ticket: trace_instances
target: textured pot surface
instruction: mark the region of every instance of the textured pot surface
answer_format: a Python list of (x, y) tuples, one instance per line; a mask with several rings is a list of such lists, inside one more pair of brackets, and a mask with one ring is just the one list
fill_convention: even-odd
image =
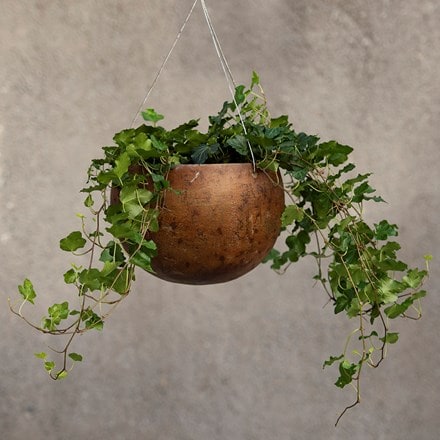
[(180, 165), (171, 171), (168, 178), (174, 191), (168, 190), (165, 194), (159, 218), (160, 230), (148, 236), (157, 243), (158, 255), (152, 260), (152, 266), (159, 278), (174, 282), (186, 284), (210, 284), (226, 282), (242, 276), (257, 266), (272, 248), (280, 232), (281, 223), (280, 218), (284, 208), (284, 193), (280, 176), (274, 173), (254, 172), (251, 164), (228, 164)]

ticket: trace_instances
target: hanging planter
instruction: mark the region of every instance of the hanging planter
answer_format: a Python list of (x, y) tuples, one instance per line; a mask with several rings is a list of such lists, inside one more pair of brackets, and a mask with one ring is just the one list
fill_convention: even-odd
[[(232, 102), (225, 102), (218, 114), (210, 117), (208, 130), (202, 134), (197, 128), (198, 122), (193, 120), (169, 130), (156, 124), (164, 117), (151, 109), (142, 112), (146, 124), (119, 132), (114, 136), (115, 145), (103, 148), (104, 156), (91, 162), (88, 172), (88, 184), (82, 191), (87, 194), (84, 204), (90, 209), (93, 221), (81, 216), (81, 229), (72, 232), (60, 241), (60, 248), (66, 251), (90, 256), (88, 267), (73, 265), (64, 275), (65, 282), (77, 288), (79, 304), (73, 308), (68, 301), (52, 304), (40, 325), (31, 323), (22, 312), (25, 303), (34, 303), (36, 295), (32, 282), (27, 278), (19, 288), (23, 301), (18, 310), (11, 305), (11, 311), (42, 332), (69, 338), (61, 352), (63, 360), (60, 368), (43, 352), (38, 354), (53, 379), (66, 377), (70, 362), (82, 361), (81, 355), (70, 350), (74, 336), (92, 329), (102, 329), (108, 315), (129, 293), (136, 269), (141, 269), (168, 281), (193, 284), (217, 283), (235, 279), (258, 265), (263, 258), (277, 271), (284, 271), (301, 257), (310, 256), (318, 262), (315, 280), (321, 283), (336, 314), (344, 313), (350, 318), (357, 318), (357, 324), (341, 354), (329, 357), (324, 366), (339, 365), (339, 376), (335, 383), (340, 389), (351, 383), (356, 387), (356, 405), (360, 398), (359, 381), (364, 365), (377, 366), (384, 360), (387, 345), (397, 343), (399, 333), (391, 331), (389, 321), (399, 317), (420, 318), (419, 300), (427, 294), (421, 287), (429, 271), (412, 268), (397, 258), (397, 226), (385, 220), (370, 226), (362, 218), (362, 207), (365, 202), (382, 202), (368, 182), (369, 174), (352, 174), (355, 166), (347, 160), (353, 148), (334, 141), (320, 143), (318, 137), (295, 132), (285, 115), (273, 119), (268, 112), (258, 76), (254, 73), (250, 89), (238, 85)], [(271, 249), (281, 229), (286, 231), (285, 250)], [(284, 208), (284, 192), (289, 199)], [(110, 234), (110, 240), (105, 241), (105, 233)]]
[[(91, 212), (80, 216), (81, 226), (60, 241), (60, 249), (78, 255), (88, 255), (90, 259), (86, 267), (73, 264), (64, 275), (64, 281), (76, 289), (78, 302), (75, 306), (67, 301), (53, 303), (39, 325), (33, 323), (22, 313), (26, 304), (35, 302), (36, 294), (32, 283), (28, 278), (18, 287), (22, 302), (17, 306), (11, 305), (11, 311), (40, 332), (67, 338), (62, 348), (56, 351), (62, 358), (59, 366), (44, 352), (38, 353), (46, 370), (54, 380), (66, 377), (73, 363), (81, 361), (83, 357), (71, 349), (75, 336), (94, 329), (101, 330), (109, 314), (130, 292), (136, 270), (142, 270), (168, 281), (192, 284), (218, 283), (232, 280), (248, 272), (264, 260), (277, 272), (284, 272), (300, 258), (308, 256), (316, 261), (317, 270), (314, 280), (320, 283), (336, 315), (344, 315), (355, 322), (354, 329), (341, 345), (343, 350), (325, 360), (324, 366), (338, 366), (337, 388), (353, 385), (356, 395), (354, 404), (347, 406), (341, 415), (360, 402), (360, 377), (366, 366), (377, 367), (384, 360), (387, 347), (398, 342), (399, 334), (391, 329), (390, 322), (399, 317), (417, 319), (421, 317), (419, 302), (427, 293), (422, 288), (429, 269), (411, 268), (398, 258), (397, 226), (385, 220), (369, 226), (363, 217), (363, 205), (368, 202), (382, 202), (368, 182), (369, 174), (354, 174), (355, 165), (348, 160), (353, 148), (335, 141), (321, 142), (318, 137), (294, 131), (286, 115), (273, 118), (269, 113), (258, 75), (254, 72), (249, 89), (240, 85), (232, 89), (232, 100), (223, 104), (218, 114), (210, 117), (206, 132), (198, 131), (198, 121), (191, 120), (170, 130), (157, 124), (164, 118), (151, 108), (142, 112), (145, 123), (136, 128), (131, 127), (115, 134), (114, 145), (103, 147), (103, 156), (92, 161), (88, 173), (84, 204)], [(211, 33), (226, 74), (227, 68), (203, 0), (201, 1)], [(281, 229), (285, 235), (285, 245), (281, 250), (271, 249)], [(426, 267), (431, 257), (426, 255)]]
[[(284, 209), (284, 192), (280, 175), (271, 171), (254, 170), (251, 163), (232, 163), (228, 164), (179, 165), (170, 170), (167, 179), (171, 188), (164, 192), (158, 220), (159, 228), (157, 232), (148, 232), (147, 238), (153, 240), (157, 247), (157, 255), (153, 257), (151, 263), (153, 274), (162, 279), (178, 283), (193, 284), (210, 284), (227, 282), (242, 276), (257, 266), (272, 248), (280, 232), (281, 226), (281, 215)], [(114, 187), (111, 194), (112, 203), (119, 203), (120, 188)], [(138, 167), (136, 171), (145, 173), (145, 169)]]

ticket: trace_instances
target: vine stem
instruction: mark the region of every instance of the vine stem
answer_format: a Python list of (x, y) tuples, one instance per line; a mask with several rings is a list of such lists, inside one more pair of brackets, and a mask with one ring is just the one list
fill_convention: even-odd
[(344, 408), (344, 409), (337, 418), (336, 423), (335, 421), (335, 426), (336, 428), (338, 424), (347, 411), (353, 408), (359, 404), (360, 404), (360, 396), (358, 392), (357, 397), (354, 403)]

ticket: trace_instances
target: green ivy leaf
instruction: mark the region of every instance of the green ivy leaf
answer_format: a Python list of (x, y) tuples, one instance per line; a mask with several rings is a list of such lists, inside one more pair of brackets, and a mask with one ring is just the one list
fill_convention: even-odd
[(345, 356), (342, 354), (339, 356), (330, 356), (324, 363), (322, 368), (324, 369), (326, 366), (330, 366), (334, 364), (336, 362), (342, 359)]
[(102, 330), (104, 325), (104, 322), (100, 316), (98, 315), (89, 307), (81, 313), (81, 319), (84, 323), (86, 328), (89, 329)]
[(128, 172), (129, 167), (131, 163), (131, 160), (129, 155), (127, 152), (123, 152), (115, 161), (115, 166), (113, 169), (113, 173), (120, 179), (124, 174)]
[(231, 146), (234, 150), (238, 152), (240, 155), (245, 156), (249, 153), (249, 148), (247, 139), (242, 135), (237, 135), (227, 140), (227, 145)]
[(417, 289), (421, 284), (424, 279), (427, 275), (427, 270), (411, 269), (407, 272), (407, 275), (403, 277), (402, 281), (409, 287), (413, 289)]
[(194, 163), (199, 164), (203, 164), (212, 156), (216, 153), (217, 153), (219, 149), (219, 144), (217, 143), (213, 143), (215, 144), (202, 144), (195, 148), (192, 153), (191, 157)]
[(83, 356), (77, 353), (72, 352), (71, 354), (70, 352), (68, 356), (75, 362), (81, 362), (83, 360)]
[(46, 361), (45, 363), (44, 361), (44, 366), (47, 372), (50, 373), (55, 367), (55, 363), (52, 361)]
[(82, 284), (81, 293), (85, 293), (89, 290), (93, 292), (94, 291), (100, 291), (103, 286), (103, 281), (101, 277), (101, 272), (95, 268), (85, 269), (79, 274), (79, 282)]
[(128, 185), (123, 187), (120, 194), (120, 200), (122, 204), (124, 210), (128, 215), (129, 219), (134, 219), (140, 215), (145, 210), (144, 206), (152, 200), (153, 194), (151, 191), (132, 185)]
[(362, 202), (363, 200), (367, 200), (370, 198), (365, 196), (367, 195), (365, 194), (370, 194), (376, 191), (370, 186), (368, 182), (365, 182), (360, 185), (354, 189), (354, 195), (352, 199), (353, 202), (358, 203)]
[(159, 121), (164, 119), (164, 115), (157, 113), (153, 108), (149, 108), (142, 112), (142, 116), (145, 121), (150, 122), (156, 123)]
[(67, 301), (62, 303), (56, 303), (48, 308), (48, 317), (43, 320), (43, 327), (51, 331), (55, 330), (62, 320), (68, 319), (69, 313), (69, 305)]
[(394, 332), (387, 332), (385, 337), (379, 339), (382, 341), (382, 342), (390, 344), (394, 344), (398, 341), (399, 337), (399, 333)]
[(422, 291), (416, 292), (406, 299), (401, 303), (396, 303), (384, 309), (384, 311), (388, 318), (393, 319), (397, 318), (397, 317), (402, 315), (413, 305), (415, 301), (422, 298), (426, 296), (427, 292), (424, 290), (420, 290)]
[(151, 138), (152, 144), (155, 150), (157, 150), (157, 152), (162, 153), (166, 152), (168, 148), (166, 143), (163, 142), (159, 140), (153, 135), (151, 135)]
[(266, 160), (262, 160), (258, 162), (258, 166), (260, 169), (275, 172), (277, 172), (280, 166), (280, 164), (278, 161), (270, 159)]
[(386, 240), (388, 237), (393, 236), (397, 236), (398, 234), (398, 230), (397, 225), (393, 224), (389, 224), (387, 220), (382, 220), (379, 224), (375, 224), (375, 235), (378, 241), (379, 240)]
[(286, 206), (283, 213), (282, 214), (281, 219), (282, 227), (286, 227), (290, 225), (295, 221), (299, 222), (303, 220), (304, 216), (304, 212), (302, 208), (300, 208), (296, 205), (290, 205)]
[(243, 85), (240, 85), (236, 87), (235, 92), (235, 96), (234, 96), (236, 104), (238, 105), (242, 104), (245, 101), (246, 97), (246, 96), (244, 92), (245, 88)]
[(374, 329), (370, 334), (361, 336), (360, 335), (358, 339), (361, 340), (365, 340), (373, 337), (377, 337), (379, 336), (377, 332)]
[(353, 377), (356, 373), (358, 370), (358, 365), (356, 364), (351, 363), (346, 360), (342, 361), (339, 366), (339, 371), (340, 375), (335, 383), (336, 387), (342, 388), (351, 383), (353, 379)]
[(35, 357), (39, 358), (40, 359), (44, 359), (42, 360), (46, 359), (47, 355), (45, 352), (42, 352), (38, 353), (34, 353)]
[(113, 281), (111, 282), (112, 290), (122, 295), (124, 295), (128, 293), (130, 288), (131, 282), (133, 276), (132, 274), (132, 270), (126, 269), (117, 272), (115, 277)]
[(277, 249), (272, 248), (269, 252), (264, 258), (262, 262), (265, 263), (274, 260), (279, 257), (280, 253)]
[(66, 378), (68, 376), (68, 372), (65, 370), (61, 370), (63, 371), (58, 372), (56, 376), (56, 379), (59, 380)]
[(388, 318), (393, 319), (394, 319), (403, 314), (407, 309), (406, 305), (398, 304), (396, 303), (384, 309), (384, 311)]
[(150, 152), (152, 149), (153, 145), (152, 141), (145, 133), (141, 132), (136, 135), (132, 144), (135, 150), (136, 155), (138, 150), (142, 150), (145, 152)]
[(135, 254), (131, 256), (130, 261), (133, 264), (147, 271), (148, 272), (153, 272), (153, 270), (151, 266), (151, 255), (145, 252), (139, 251), (135, 253)]
[(94, 203), (93, 199), (91, 195), (92, 194), (89, 194), (84, 201), (84, 205), (87, 207), (92, 207)]
[(294, 235), (290, 235), (286, 238), (285, 242), (289, 249), (289, 253), (298, 256), (293, 260), (290, 261), (296, 261), (299, 257), (304, 255), (306, 250), (307, 244), (310, 243), (310, 237), (308, 233), (303, 230)]
[(401, 292), (403, 289), (402, 283), (398, 282), (398, 281), (388, 277), (384, 277), (381, 281), (378, 289), (380, 294), (381, 301), (385, 304), (395, 302), (398, 298), (397, 294)]
[(64, 251), (68, 251), (72, 252), (84, 247), (86, 243), (86, 241), (83, 237), (81, 232), (79, 231), (75, 231), (71, 233), (66, 237), (60, 240), (60, 248)]
[(113, 139), (117, 145), (121, 147), (125, 147), (131, 143), (134, 135), (135, 135), (135, 129), (125, 129), (127, 130), (123, 130), (115, 135)]
[(66, 284), (72, 284), (76, 282), (78, 278), (78, 274), (77, 273), (74, 269), (71, 269), (65, 273), (64, 276), (64, 280)]
[(28, 279), (24, 279), (23, 285), (19, 285), (18, 288), (19, 292), (25, 300), (31, 303), (32, 304), (34, 304), (34, 300), (36, 297), (36, 293), (33, 286), (32, 282)]
[(99, 260), (102, 262), (113, 262), (119, 265), (123, 264), (125, 261), (125, 256), (122, 250), (122, 248), (119, 244), (112, 240), (108, 242), (108, 243), (101, 253)]
[[(117, 264), (113, 261), (106, 261), (105, 260), (104, 265), (100, 273), (101, 277), (105, 278), (117, 269)], [(108, 285), (108, 283), (105, 284)]]
[(325, 159), (331, 165), (338, 166), (344, 163), (348, 159), (348, 155), (353, 151), (353, 148), (349, 146), (340, 144), (335, 141), (330, 141), (319, 144), (316, 154), (316, 160)]
[(253, 89), (255, 86), (260, 84), (260, 78), (258, 74), (254, 71), (252, 73), (250, 89)]

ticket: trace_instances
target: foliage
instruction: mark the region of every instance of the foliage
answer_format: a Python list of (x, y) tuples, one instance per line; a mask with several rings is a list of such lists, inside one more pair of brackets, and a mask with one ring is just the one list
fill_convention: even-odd
[[(395, 239), (399, 228), (386, 220), (369, 226), (363, 218), (363, 205), (367, 202), (383, 202), (368, 181), (370, 174), (356, 174), (349, 158), (352, 148), (334, 141), (320, 142), (319, 137), (295, 131), (285, 115), (273, 119), (267, 110), (265, 97), (257, 74), (253, 73), (250, 89), (238, 85), (233, 101), (224, 103), (218, 115), (210, 116), (207, 132), (198, 131), (198, 120), (191, 120), (171, 130), (156, 125), (164, 117), (150, 108), (142, 113), (147, 124), (121, 131), (114, 136), (114, 145), (103, 147), (103, 157), (92, 160), (89, 170), (84, 203), (91, 213), (92, 221), (80, 214), (81, 229), (70, 233), (60, 241), (60, 249), (78, 255), (89, 255), (87, 267), (73, 265), (64, 275), (65, 283), (76, 287), (78, 305), (74, 308), (66, 301), (51, 306), (39, 325), (31, 323), (22, 313), (23, 303), (34, 303), (36, 295), (33, 285), (27, 278), (19, 288), (23, 302), (16, 314), (41, 332), (68, 337), (62, 351), (62, 365), (57, 368), (44, 352), (37, 354), (53, 380), (66, 377), (70, 362), (82, 362), (82, 355), (69, 351), (74, 337), (89, 330), (102, 330), (107, 316), (128, 295), (137, 268), (152, 272), (151, 262), (156, 254), (156, 244), (145, 234), (159, 229), (158, 218), (163, 192), (170, 189), (167, 174), (175, 164), (204, 163), (252, 162), (261, 170), (283, 171), (285, 189), (290, 201), (287, 205), (281, 219), (286, 236), (284, 250), (271, 250), (266, 259), (274, 270), (283, 273), (293, 263), (306, 256), (312, 256), (317, 262), (316, 281), (322, 285), (337, 315), (344, 314), (356, 323), (341, 353), (326, 360), (323, 367), (337, 365), (339, 374), (335, 383), (336, 387), (354, 386), (356, 397), (355, 404), (359, 403), (361, 373), (365, 366), (377, 367), (383, 360), (388, 346), (398, 341), (399, 333), (390, 331), (390, 321), (400, 317), (418, 319), (421, 315), (419, 300), (427, 294), (422, 287), (428, 271), (410, 267), (396, 256), (400, 246)], [(121, 188), (119, 202), (110, 204), (109, 191), (114, 186)], [(88, 221), (95, 226), (90, 231), (86, 225)], [(108, 226), (103, 230), (103, 220)]]

